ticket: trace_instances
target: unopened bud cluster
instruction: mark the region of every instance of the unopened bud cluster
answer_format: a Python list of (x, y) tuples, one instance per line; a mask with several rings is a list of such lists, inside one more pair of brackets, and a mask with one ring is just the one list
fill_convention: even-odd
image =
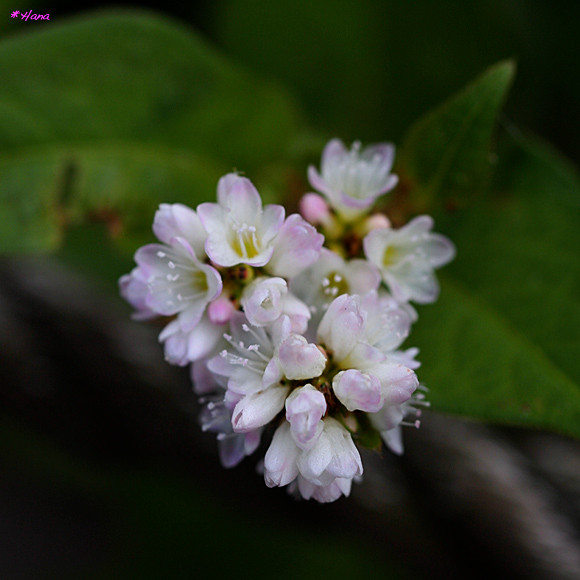
[(337, 138), (325, 146), (320, 169), (309, 167), (309, 182), (318, 193), (306, 193), (300, 203), (301, 214), (286, 215), (281, 205), (264, 205), (252, 181), (233, 172), (219, 179), (216, 203), (201, 203), (195, 211), (181, 204), (162, 204), (154, 217), (153, 230), (160, 243), (144, 246), (135, 253), (136, 268), (120, 280), (121, 295), (135, 308), (135, 319), (169, 317), (159, 337), (169, 364), (190, 365), (194, 389), (202, 402), (201, 429), (217, 434), (221, 463), (232, 468), (263, 443), (268, 446), (262, 464), (267, 486), (287, 486), (295, 495), (328, 503), (350, 493), (352, 481), (360, 478), (364, 472), (357, 445), (378, 449), (383, 441), (394, 453), (402, 453), (401, 425), (417, 425), (421, 407), (427, 404), (416, 373), (418, 349), (401, 347), (418, 315), (410, 304), (435, 302), (440, 291), (433, 271), (453, 259), (454, 247), (446, 237), (431, 232), (433, 221), (429, 216), (419, 216), (400, 229), (393, 228), (385, 215), (371, 212), (377, 199), (394, 188), (399, 178), (391, 173), (395, 147), (386, 143), (362, 149), (356, 142), (349, 151)]

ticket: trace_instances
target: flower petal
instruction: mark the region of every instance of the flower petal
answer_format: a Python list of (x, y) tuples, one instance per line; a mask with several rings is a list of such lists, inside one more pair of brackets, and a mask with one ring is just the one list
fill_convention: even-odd
[(265, 455), (264, 462), (264, 474), (265, 482), (268, 487), (280, 486), (285, 486), (294, 480), (298, 474), (298, 469), (296, 461), (300, 451), (294, 442), (291, 435), (290, 426), (289, 422), (283, 422), (281, 426), (275, 432), (271, 443)]
[(284, 402), (289, 390), (289, 387), (279, 386), (272, 386), (264, 390), (244, 397), (238, 402), (233, 412), (232, 419), (232, 426), (236, 432), (247, 432), (263, 426), (270, 422), (284, 407)]
[(383, 405), (383, 399), (381, 391), (381, 384), (378, 378), (370, 374), (364, 373), (355, 369), (348, 369), (350, 370), (340, 372), (334, 377), (332, 385), (333, 390), (338, 399), (342, 402), (349, 411), (361, 410), (367, 412), (377, 412)]
[(287, 379), (294, 380), (299, 380), (308, 379), (320, 376), (324, 370), (327, 360), (320, 350), (315, 344), (309, 343), (302, 335), (292, 334), (281, 343), (279, 348), (278, 355), (282, 371)]

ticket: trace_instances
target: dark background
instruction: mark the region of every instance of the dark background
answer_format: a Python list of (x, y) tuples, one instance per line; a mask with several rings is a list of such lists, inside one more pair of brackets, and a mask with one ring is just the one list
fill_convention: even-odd
[[(563, 0), (485, 0), (473, 2), (417, 0), (411, 3), (398, 0), (300, 0), (276, 2), (265, 0), (199, 0), (193, 3), (163, 2), (85, 2), (81, 4), (57, 1), (35, 1), (32, 6), (37, 13), (50, 13), (52, 26), (70, 15), (85, 14), (89, 11), (124, 7), (145, 8), (159, 12), (193, 27), (228, 58), (267, 78), (279, 80), (302, 104), (312, 125), (326, 133), (350, 140), (376, 141), (388, 139), (397, 143), (411, 123), (431, 108), (461, 88), (490, 65), (508, 57), (518, 62), (518, 74), (505, 110), (507, 118), (524, 131), (530, 130), (543, 137), (576, 162), (580, 159), (580, 146), (578, 137), (580, 85), (577, 61), (577, 24), (580, 18), (580, 4)], [(25, 23), (10, 22), (9, 33), (21, 33)], [(45, 20), (33, 23), (36, 28), (50, 25)], [(32, 31), (31, 22), (26, 22), (26, 32)]]

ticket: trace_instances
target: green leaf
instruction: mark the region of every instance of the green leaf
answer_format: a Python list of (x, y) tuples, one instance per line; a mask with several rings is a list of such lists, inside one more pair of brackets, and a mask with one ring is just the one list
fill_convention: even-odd
[(514, 62), (507, 61), (495, 65), (462, 91), (422, 118), (411, 127), (404, 140), (399, 161), (401, 174), (411, 192), (413, 202), (421, 212), (433, 212), (438, 205), (462, 206), (487, 185), (491, 166), (490, 159), (492, 135), (498, 113), (505, 98), (515, 72)]
[(575, 171), (542, 145), (528, 141), (520, 144), (503, 162), (496, 194), (465, 211), (460, 218), (449, 220), (445, 229), (457, 246), (457, 258), (442, 275), (442, 291), (438, 304), (421, 308), (419, 321), (413, 331), (412, 341), (420, 346), (423, 365), (419, 372), (431, 390), (430, 397), (436, 409), (498, 422), (547, 428), (580, 437), (580, 330), (580, 181)]
[(153, 213), (160, 202), (179, 202), (195, 205), (200, 201), (213, 198), (218, 177), (227, 170), (212, 159), (203, 158), (189, 151), (138, 143), (108, 143), (65, 148), (56, 145), (6, 156), (0, 162), (0, 185), (3, 195), (0, 211), (2, 238), (1, 248), (5, 251), (51, 249), (59, 246), (66, 229), (88, 221), (105, 221), (111, 234), (127, 247), (134, 250), (137, 244), (150, 239)]
[(3, 153), (0, 163), (0, 250), (54, 249), (60, 241), (64, 225), (90, 218), (109, 218), (128, 244), (149, 227), (156, 207), (160, 202), (184, 201), (193, 205), (214, 197), (216, 183), (221, 174), (234, 169), (246, 171), (250, 175), (283, 159), (300, 126), (300, 117), (292, 101), (276, 87), (235, 68), (206, 46), (192, 31), (160, 18), (135, 12), (121, 12), (73, 21), (4, 41), (0, 46), (0, 68), (4, 76), (0, 89), (0, 144)]

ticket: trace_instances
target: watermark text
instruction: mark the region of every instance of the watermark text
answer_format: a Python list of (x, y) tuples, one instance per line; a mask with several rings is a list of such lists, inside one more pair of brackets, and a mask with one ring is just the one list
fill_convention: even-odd
[(33, 13), (31, 9), (26, 12), (21, 12), (17, 10), (11, 12), (11, 18), (17, 18), (19, 15), (21, 19), (26, 21), (31, 20), (50, 20), (50, 15), (46, 14), (42, 15)]

